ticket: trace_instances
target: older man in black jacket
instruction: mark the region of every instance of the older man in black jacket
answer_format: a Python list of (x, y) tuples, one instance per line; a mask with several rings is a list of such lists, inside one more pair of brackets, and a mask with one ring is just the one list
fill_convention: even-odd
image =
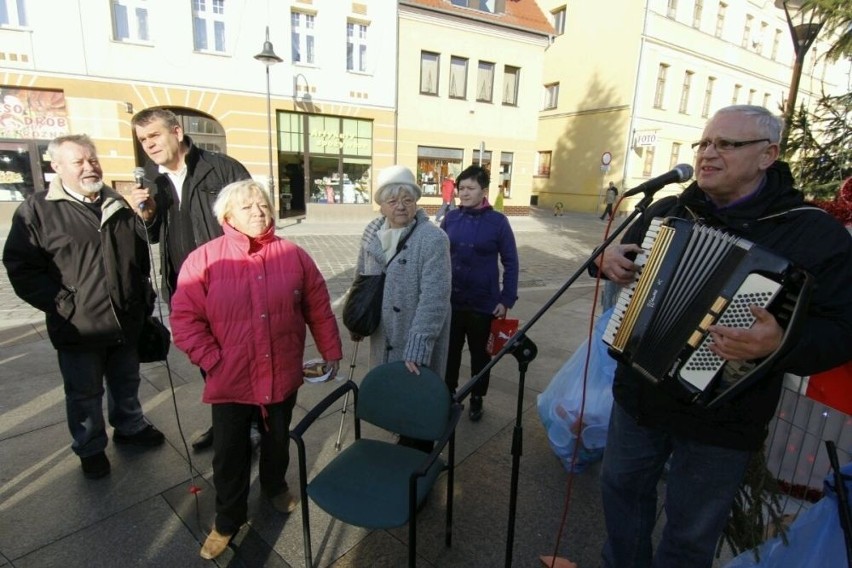
[(4, 250), (3, 261), (14, 289), (19, 297), (45, 313), (49, 336), (58, 353), (59, 368), (63, 378), (68, 426), (73, 438), (72, 450), (80, 457), (84, 475), (89, 478), (103, 477), (110, 472), (110, 463), (104, 452), (107, 442), (102, 406), (104, 377), (109, 393), (109, 422), (115, 427), (114, 442), (154, 447), (164, 441), (163, 435), (145, 420), (138, 397), (140, 381), (137, 342), (142, 322), (151, 309), (150, 267), (142, 224), (122, 196), (102, 183), (102, 172), (93, 142), (86, 135), (69, 135), (54, 140), (47, 146), (56, 175), (47, 191), (34, 194), (17, 208)]
[[(797, 340), (778, 354), (784, 331), (770, 311), (752, 306), (755, 323), (750, 329), (710, 325), (713, 352), (728, 361), (759, 361), (774, 353), (778, 356), (767, 375), (712, 409), (693, 402), (665, 381), (655, 385), (625, 364), (619, 364), (614, 381), (614, 403), (602, 472), (602, 495), (608, 535), (602, 556), (606, 567), (709, 567), (752, 453), (760, 451), (781, 393), (784, 372), (807, 375), (832, 368), (849, 360), (852, 337), (852, 239), (847, 231), (824, 211), (806, 205), (785, 163), (777, 161), (782, 121), (760, 106), (741, 105), (720, 109), (707, 124), (701, 140), (695, 144), (697, 181), (676, 197), (665, 198), (649, 207), (643, 221), (630, 228), (621, 244), (608, 248), (597, 263), (605, 277), (624, 286), (635, 280), (637, 267), (627, 254), (637, 252), (652, 217), (674, 216), (697, 221), (757, 243), (808, 271), (816, 282)], [(666, 525), (656, 551), (652, 552), (651, 535), (655, 524), (658, 483), (667, 460), (670, 468), (666, 478)]]
[[(252, 178), (242, 163), (226, 155), (207, 151), (196, 146), (184, 132), (179, 120), (172, 111), (162, 108), (145, 109), (135, 115), (131, 122), (139, 142), (151, 161), (146, 170), (147, 187), (143, 186), (132, 191), (131, 200), (140, 216), (145, 220), (152, 242), (160, 242), (161, 256), (162, 294), (169, 301), (176, 288), (179, 270), (189, 253), (199, 246), (224, 234), (213, 213), (212, 206), (221, 189), (230, 183)], [(196, 450), (212, 446), (212, 428), (200, 435), (192, 444)]]

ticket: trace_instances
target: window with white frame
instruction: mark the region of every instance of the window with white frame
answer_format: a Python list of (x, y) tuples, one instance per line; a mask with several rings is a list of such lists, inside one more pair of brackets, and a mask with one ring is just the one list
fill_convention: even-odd
[(716, 78), (711, 76), (707, 80), (702, 107), (701, 117), (706, 118), (709, 116), (712, 100), (713, 92), (715, 84)]
[(734, 105), (738, 104), (738, 99), (739, 101), (740, 94), (742, 87), (743, 86), (739, 84), (735, 84), (733, 89), (732, 96), (731, 104)]
[(667, 0), (667, 17), (671, 19), (676, 19), (677, 13), (677, 0)]
[(468, 64), (468, 59), (452, 55), (450, 63), (449, 90), (449, 98), (466, 99), (466, 88)]
[(764, 93), (763, 97), (762, 104), (763, 107), (768, 109), (770, 104), (771, 97), (771, 93)]
[(566, 6), (562, 6), (556, 9), (552, 12), (553, 26), (557, 35), (561, 35), (564, 34), (566, 18)]
[(556, 109), (558, 105), (559, 89), (559, 82), (545, 85), (544, 90), (544, 100), (542, 106), (544, 110)]
[(431, 52), (421, 51), (420, 74), (420, 94), (438, 95), (439, 82), (439, 64), (440, 58), (439, 54)]
[(700, 30), (703, 13), (703, 0), (695, 0), (693, 8), (693, 27)]
[(478, 65), (477, 82), (477, 91), (476, 100), (480, 102), (492, 102), (493, 98), (493, 93), (495, 64), (490, 62), (479, 61)]
[(541, 177), (550, 177), (552, 155), (552, 151), (540, 151), (537, 153), (536, 166), (536, 176)]
[(315, 55), (315, 15), (296, 11), (291, 11), (291, 55), (293, 63), (299, 63), (311, 65), (316, 64)]
[(113, 37), (116, 41), (145, 42), (150, 40), (148, 24), (148, 17), (147, 0), (112, 0)]
[(656, 84), (653, 107), (657, 109), (663, 109), (667, 72), (670, 65), (664, 64), (659, 64), (658, 73)]
[(724, 31), (724, 27), (727, 8), (727, 4), (720, 2), (718, 8), (716, 22), (715, 37), (720, 38), (722, 37)]
[(517, 106), (518, 102), (518, 95), (520, 68), (512, 66), (506, 65), (504, 69), (503, 105)]
[(674, 169), (678, 164), (680, 159), (681, 143), (673, 142), (671, 146), (670, 165), (669, 164), (670, 169)]
[(648, 146), (643, 148), (644, 155), (643, 168), (643, 177), (650, 177), (654, 170), (654, 164), (655, 150), (654, 146)]
[(354, 22), (347, 22), (347, 71), (367, 72), (367, 39), (368, 25)]
[(754, 17), (750, 15), (746, 15), (743, 31), (743, 36), (741, 42), (741, 47), (748, 48), (751, 40), (752, 29)]
[(779, 29), (775, 29), (772, 46), (771, 53), (771, 59), (776, 60), (777, 58), (780, 45), (781, 37), (783, 32)]
[(690, 94), (692, 79), (695, 73), (691, 71), (686, 71), (684, 74), (679, 110), (681, 114), (688, 114), (688, 109)]
[(754, 89), (749, 89), (748, 97), (747, 99), (747, 103), (748, 105), (752, 105), (754, 104), (754, 100), (756, 96), (756, 90)]
[(28, 25), (26, 11), (25, 0), (0, 0), (0, 26), (25, 27)]
[(192, 0), (193, 36), (195, 50), (222, 53), (226, 52), (225, 17), (225, 0)]

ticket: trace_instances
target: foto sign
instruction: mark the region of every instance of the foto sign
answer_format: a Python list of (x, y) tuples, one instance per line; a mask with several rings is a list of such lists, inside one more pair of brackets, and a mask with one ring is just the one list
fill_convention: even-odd
[(637, 131), (634, 135), (633, 143), (633, 147), (652, 147), (656, 145), (657, 135), (656, 131)]

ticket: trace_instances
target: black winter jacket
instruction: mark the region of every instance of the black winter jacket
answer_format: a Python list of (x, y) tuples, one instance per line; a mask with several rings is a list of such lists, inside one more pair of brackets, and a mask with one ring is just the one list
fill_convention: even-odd
[(46, 314), (46, 324), (52, 344), (58, 349), (81, 350), (137, 341), (142, 322), (152, 307), (149, 258), (143, 226), (129, 205), (118, 193), (107, 187), (102, 189), (100, 222), (96, 213), (66, 193), (57, 175), (46, 191), (36, 193), (19, 206), (13, 217), (12, 226), (4, 249), (3, 262), (16, 295)]
[[(186, 157), (187, 173), (183, 188), (175, 188), (167, 175), (160, 173), (157, 165), (150, 161), (146, 166), (146, 180), (153, 180), (148, 186), (155, 201), (157, 214), (148, 228), (151, 241), (161, 243), (161, 262), (162, 292), (165, 299), (169, 300), (174, 292), (177, 282), (177, 274), (186, 254), (203, 244), (224, 234), (222, 228), (215, 217), (212, 207), (221, 189), (233, 182), (252, 178), (240, 162), (226, 155), (203, 150), (194, 145), (188, 136), (183, 136), (190, 149)], [(179, 210), (187, 207), (191, 223), (192, 241), (188, 251), (174, 251), (170, 245), (170, 231), (176, 230), (183, 217)], [(175, 191), (182, 192), (183, 199), (178, 203)]]
[(782, 355), (768, 375), (717, 408), (708, 409), (684, 402), (665, 388), (651, 383), (623, 364), (618, 365), (614, 386), (614, 395), (617, 402), (643, 425), (657, 427), (667, 432), (704, 443), (743, 450), (759, 450), (767, 434), (767, 425), (774, 413), (780, 396), (784, 372), (807, 375), (832, 368), (850, 359), (852, 342), (852, 238), (847, 230), (825, 212), (805, 205), (802, 194), (793, 188), (793, 180), (787, 164), (777, 162), (767, 170), (767, 183), (756, 196), (737, 206), (717, 211), (694, 182), (679, 196), (665, 198), (649, 207), (641, 222), (629, 228), (622, 242), (640, 244), (652, 218), (669, 216), (701, 220), (708, 225), (722, 228), (773, 251), (803, 268), (815, 277), (811, 299), (798, 342)]

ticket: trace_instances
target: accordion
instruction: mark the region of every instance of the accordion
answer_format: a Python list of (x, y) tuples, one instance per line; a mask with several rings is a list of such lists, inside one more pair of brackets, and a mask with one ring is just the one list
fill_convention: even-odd
[[(640, 268), (638, 281), (622, 289), (603, 337), (612, 355), (653, 382), (671, 385), (687, 400), (710, 407), (725, 401), (763, 376), (780, 353), (793, 341), (797, 324), (807, 304), (812, 278), (787, 260), (753, 243), (720, 230), (677, 218), (654, 218), (635, 262)], [(784, 329), (782, 344), (776, 352), (758, 361), (727, 361), (714, 354), (708, 347), (712, 341), (707, 327), (716, 324), (732, 327), (752, 327), (754, 320), (749, 305), (757, 305), (768, 309)]]

